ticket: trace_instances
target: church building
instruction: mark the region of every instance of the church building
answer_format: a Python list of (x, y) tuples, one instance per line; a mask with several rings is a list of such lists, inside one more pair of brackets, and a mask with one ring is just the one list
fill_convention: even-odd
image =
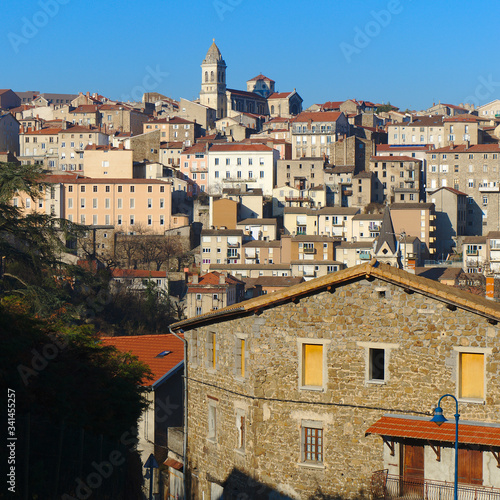
[[(199, 103), (217, 111), (217, 119), (228, 117), (233, 117), (241, 113), (247, 113), (268, 116), (272, 113), (273, 116), (289, 117), (299, 114), (302, 110), (302, 99), (295, 90), (291, 92), (275, 93), (275, 81), (261, 74), (247, 81), (247, 90), (227, 89), (226, 84), (226, 64), (214, 40), (202, 62), (202, 80)], [(273, 99), (272, 103), (268, 104), (268, 99)]]

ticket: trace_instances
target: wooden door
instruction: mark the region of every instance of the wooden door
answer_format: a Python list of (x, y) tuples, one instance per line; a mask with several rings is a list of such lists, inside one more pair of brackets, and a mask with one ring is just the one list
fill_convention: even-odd
[(481, 450), (464, 448), (458, 448), (458, 482), (467, 484), (482, 485), (483, 483), (483, 459)]
[(404, 444), (403, 471), (404, 494), (408, 494), (414, 497), (422, 497), (424, 489), (424, 446), (417, 444)]

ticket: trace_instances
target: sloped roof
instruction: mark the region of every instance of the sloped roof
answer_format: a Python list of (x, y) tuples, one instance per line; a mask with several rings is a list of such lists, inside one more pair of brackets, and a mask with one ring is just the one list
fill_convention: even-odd
[(335, 288), (350, 282), (373, 277), (396, 285), (408, 290), (423, 294), (434, 299), (474, 313), (496, 322), (500, 321), (500, 305), (485, 298), (450, 286), (409, 273), (401, 269), (378, 262), (375, 258), (367, 263), (341, 270), (294, 286), (289, 288), (232, 305), (219, 310), (175, 323), (171, 326), (174, 330), (194, 328), (208, 322), (219, 321), (251, 313), (261, 312), (265, 309), (277, 306), (295, 299)]
[(391, 217), (389, 208), (386, 206), (383, 216), (383, 218), (380, 230), (380, 235), (377, 240), (374, 252), (378, 253), (385, 242), (389, 247), (393, 255), (396, 253), (396, 244), (394, 230)]
[(267, 81), (275, 83), (275, 81), (267, 77), (261, 73), (255, 77), (247, 81), (254, 81), (263, 80), (267, 80)]
[[(183, 364), (184, 352), (184, 343), (173, 335), (165, 334), (159, 335), (124, 336), (112, 337), (102, 337), (101, 340), (103, 344), (116, 347), (119, 351), (131, 353), (150, 368), (153, 375), (153, 380), (143, 380), (142, 385), (147, 386), (156, 386), (164, 377)], [(170, 351), (170, 353), (163, 356), (158, 356), (165, 351)]]

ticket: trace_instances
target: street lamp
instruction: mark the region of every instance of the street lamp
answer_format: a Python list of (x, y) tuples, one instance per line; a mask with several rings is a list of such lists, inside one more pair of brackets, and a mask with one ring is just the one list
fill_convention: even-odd
[(443, 411), (440, 405), (442, 399), (448, 396), (454, 399), (456, 404), (455, 423), (455, 466), (454, 489), (454, 500), (458, 500), (458, 430), (459, 418), (460, 416), (458, 412), (458, 401), (456, 397), (450, 394), (446, 394), (441, 396), (438, 402), (438, 404), (434, 411), (434, 415), (431, 421), (435, 423), (439, 426), (448, 420), (443, 416)]

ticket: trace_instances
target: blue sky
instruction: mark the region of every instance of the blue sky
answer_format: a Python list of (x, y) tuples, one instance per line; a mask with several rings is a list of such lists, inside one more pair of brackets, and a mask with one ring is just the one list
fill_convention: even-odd
[(227, 83), (230, 88), (246, 89), (246, 81), (261, 72), (275, 80), (278, 92), (297, 89), (306, 107), (314, 103), (351, 98), (393, 103), (403, 109), (423, 109), (439, 101), (457, 104), (467, 101), (483, 104), (500, 96), (500, 67), (497, 63), (496, 24), (500, 14), (499, 0), (469, 1), (365, 0), (300, 2), (295, 0), (258, 2), (243, 0), (170, 1), (166, 0), (132, 1), (28, 0), (20, 1), (2, 0), (2, 31), (0, 38), (1, 88), (55, 92), (96, 91), (115, 100), (137, 95), (144, 89), (163, 93), (174, 98), (196, 98), (199, 92), (201, 72), (200, 65), (214, 37), (227, 64)]

